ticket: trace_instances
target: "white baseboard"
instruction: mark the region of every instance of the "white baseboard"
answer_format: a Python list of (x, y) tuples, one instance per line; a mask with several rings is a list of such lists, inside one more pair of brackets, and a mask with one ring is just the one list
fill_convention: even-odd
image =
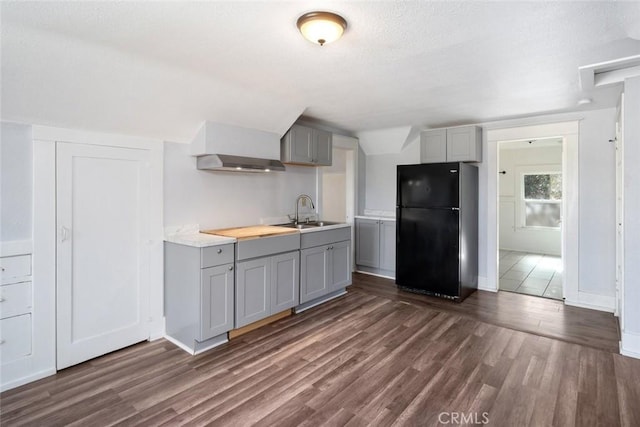
[(40, 371), (35, 373), (27, 376), (16, 379), (0, 385), (0, 391), (4, 392), (4, 391), (44, 378), (53, 375), (57, 372), (55, 368), (53, 368)]
[(640, 334), (633, 333), (627, 332), (622, 332), (621, 336), (620, 347), (620, 353), (623, 355), (635, 358), (640, 359)]
[(498, 290), (495, 284), (491, 284), (491, 286), (488, 282), (488, 277), (478, 276), (478, 290), (480, 290), (492, 292), (497, 292)]
[(589, 293), (579, 291), (577, 301), (569, 298), (565, 298), (565, 304), (571, 306), (596, 310), (614, 313), (615, 309), (615, 297), (612, 297)]

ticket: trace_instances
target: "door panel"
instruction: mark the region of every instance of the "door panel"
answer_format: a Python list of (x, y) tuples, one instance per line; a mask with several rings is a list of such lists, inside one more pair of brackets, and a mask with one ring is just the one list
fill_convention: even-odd
[(269, 257), (252, 260), (237, 263), (236, 294), (236, 318), (235, 327), (238, 328), (249, 324), (269, 316), (270, 314), (270, 295), (271, 263)]
[(398, 237), (396, 281), (397, 285), (453, 296), (458, 295), (459, 217), (459, 211), (439, 209), (402, 209), (398, 220)]
[(271, 283), (271, 314), (275, 314), (295, 306), (299, 304), (299, 251), (296, 251), (272, 257), (271, 260), (272, 278)]
[(356, 264), (376, 268), (380, 265), (379, 264), (380, 247), (379, 242), (379, 225), (377, 220), (359, 219), (356, 219), (356, 255), (357, 257)]
[(396, 239), (396, 221), (380, 221), (380, 269), (391, 271), (395, 271), (395, 261)]
[(340, 289), (351, 284), (351, 246), (349, 241), (336, 243), (331, 245), (330, 255), (331, 259), (329, 264), (331, 267), (331, 280), (330, 291)]
[(149, 288), (148, 229), (148, 196), (150, 192), (149, 151), (68, 143), (57, 143), (57, 223), (59, 234), (57, 249), (57, 367), (60, 369), (135, 343), (148, 338)]
[(201, 270), (201, 280), (200, 317), (201, 315), (199, 340), (203, 341), (216, 336), (233, 329), (234, 321), (234, 277), (233, 264), (226, 264), (219, 266), (206, 268)]
[(404, 207), (426, 208), (449, 207), (459, 207), (459, 163), (442, 163), (440, 164), (402, 165), (397, 168), (397, 206)]
[(328, 264), (328, 249), (324, 246), (301, 250), (301, 275), (300, 298), (300, 303), (304, 303), (324, 295), (330, 291), (328, 287), (329, 281), (327, 276)]

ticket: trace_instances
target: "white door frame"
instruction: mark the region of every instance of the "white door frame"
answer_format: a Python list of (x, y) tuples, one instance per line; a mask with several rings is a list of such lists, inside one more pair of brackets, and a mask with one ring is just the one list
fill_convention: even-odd
[[(151, 152), (150, 171), (152, 179), (152, 187), (149, 207), (151, 214), (149, 229), (152, 237), (148, 243), (150, 247), (150, 312), (149, 325), (150, 339), (156, 339), (164, 336), (163, 298), (163, 141), (144, 138), (41, 126), (33, 126), (34, 156), (34, 165), (39, 165), (38, 171), (34, 175), (34, 215), (33, 219), (34, 229), (33, 243), (34, 247), (34, 256), (33, 263), (34, 279), (44, 286), (38, 286), (49, 295), (56, 295), (56, 199), (55, 195), (56, 163), (55, 146), (56, 142), (67, 142), (130, 148), (145, 149)], [(40, 311), (38, 307), (34, 307), (34, 316), (45, 316), (49, 325), (55, 325), (55, 297), (44, 310)], [(55, 356), (55, 348), (48, 353)], [(55, 360), (51, 360), (51, 365), (55, 367)], [(55, 345), (55, 336), (51, 345)]]
[[(351, 238), (352, 244), (351, 246), (353, 267), (355, 270), (355, 244), (353, 244), (355, 235), (355, 216), (357, 215), (358, 187), (358, 161), (359, 143), (357, 138), (334, 134), (332, 143), (334, 148), (347, 150), (346, 179), (345, 179), (347, 188), (346, 195), (347, 199), (346, 206), (346, 222), (351, 225)], [(319, 205), (318, 211), (322, 216), (322, 204), (323, 190), (322, 185), (323, 179), (323, 168), (317, 168), (316, 180), (317, 184), (316, 194), (318, 195)]]
[(579, 188), (578, 159), (579, 122), (575, 121), (498, 129), (490, 129), (486, 131), (487, 154), (487, 232), (487, 283), (482, 289), (498, 291), (498, 261), (499, 257), (498, 222), (499, 201), (498, 192), (498, 142), (528, 139), (538, 139), (554, 137), (563, 137), (562, 167), (563, 173), (563, 217), (562, 240), (563, 286), (563, 295), (567, 304), (572, 305), (583, 305), (587, 302), (581, 302), (578, 285), (579, 281), (578, 257), (579, 245), (578, 237), (579, 227)]

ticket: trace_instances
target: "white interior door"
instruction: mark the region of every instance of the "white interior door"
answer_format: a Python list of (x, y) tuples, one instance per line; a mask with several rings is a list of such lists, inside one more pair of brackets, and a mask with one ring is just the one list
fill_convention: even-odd
[(149, 287), (149, 205), (150, 185), (149, 150), (143, 150), (71, 143), (57, 143), (56, 154), (57, 193), (56, 202), (58, 238), (57, 249), (57, 368), (61, 369), (144, 340), (148, 339)]

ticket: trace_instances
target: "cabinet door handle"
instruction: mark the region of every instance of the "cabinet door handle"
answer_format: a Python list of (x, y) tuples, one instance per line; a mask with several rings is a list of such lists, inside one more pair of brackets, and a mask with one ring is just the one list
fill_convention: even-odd
[(331, 249), (331, 247), (327, 247), (326, 251), (327, 249), (327, 251)]
[(222, 253), (222, 249), (218, 249), (217, 252), (218, 254)]
[(227, 269), (230, 271), (231, 271), (235, 268), (232, 266), (231, 266)]
[(0, 345), (4, 344), (5, 342), (5, 340), (1, 339), (0, 340)]
[(0, 297), (0, 303), (5, 301), (6, 300), (2, 297)]
[(4, 267), (0, 267), (0, 271), (5, 271), (5, 268)]
[(331, 246), (330, 249), (333, 250), (334, 248), (334, 246)]

